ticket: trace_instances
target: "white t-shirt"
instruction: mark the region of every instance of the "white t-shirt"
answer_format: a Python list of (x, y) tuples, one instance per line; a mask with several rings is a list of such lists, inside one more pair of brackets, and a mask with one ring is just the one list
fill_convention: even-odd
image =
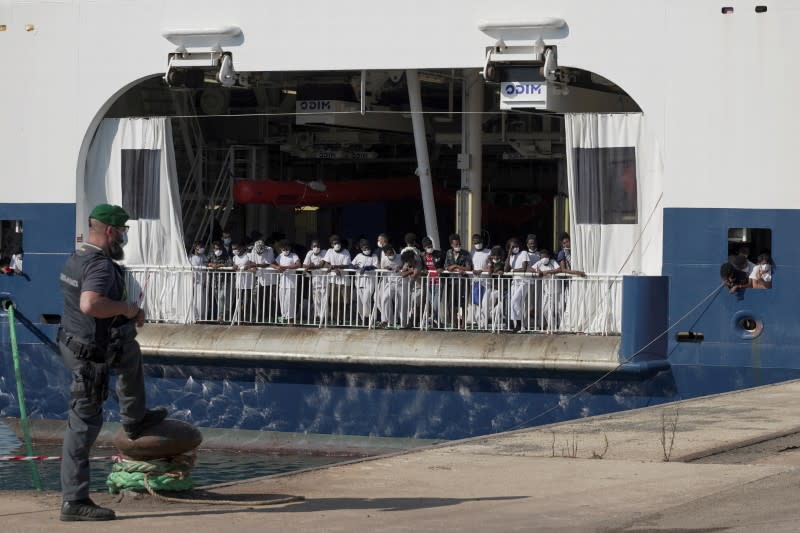
[[(357, 268), (372, 267), (378, 268), (379, 264), (379, 260), (377, 256), (371, 254), (367, 255), (360, 253), (356, 255), (353, 261), (353, 265)], [(363, 273), (359, 273), (358, 276), (359, 287), (371, 286), (372, 282), (368, 282), (367, 279), (376, 277), (377, 273), (374, 269)]]
[[(249, 254), (251, 262), (257, 265), (269, 265), (273, 264), (275, 260), (275, 256), (273, 248), (266, 246), (260, 255), (254, 251)], [(257, 277), (260, 285), (264, 286), (275, 285), (277, 278), (277, 273), (273, 270), (265, 268), (257, 268)]]
[(473, 266), (473, 271), (480, 271), (484, 272), (488, 269), (488, 265), (490, 253), (490, 251), (485, 248), (481, 250), (476, 250), (471, 253), (471, 255)]
[(559, 264), (555, 260), (551, 258), (545, 259), (540, 259), (533, 265), (532, 270), (540, 272), (545, 272), (555, 270), (559, 268)]
[[(349, 251), (345, 249), (343, 249), (337, 252), (332, 247), (325, 252), (323, 260), (328, 264), (332, 266), (349, 266), (351, 263), (351, 257)], [(341, 285), (345, 282), (343, 275), (343, 273), (339, 274), (331, 270), (330, 276), (333, 283)]]
[(238, 268), (246, 266), (252, 263), (250, 257), (246, 254), (241, 255), (233, 254), (233, 264), (237, 267), (236, 278), (236, 286), (240, 289), (253, 289), (255, 280), (253, 273), (249, 271), (239, 271)]
[[(362, 253), (358, 253), (353, 261), (353, 264), (356, 268), (360, 268), (372, 266), (378, 268), (379, 264), (379, 260), (377, 256), (373, 255), (366, 255)], [(375, 275), (374, 271), (369, 272), (369, 274)]]
[[(296, 275), (297, 273), (295, 269), (287, 270), (280, 274), (280, 288), (294, 288), (296, 285)], [(279, 254), (277, 260), (277, 264), (281, 266), (292, 266), (299, 262), (299, 256), (291, 251), (288, 255), (284, 255), (283, 253)]]
[[(205, 254), (200, 255), (196, 254), (192, 254), (190, 257), (190, 263), (192, 267), (199, 269), (206, 266), (207, 260)], [(195, 283), (202, 283), (203, 279), (203, 272), (196, 272), (194, 275), (194, 279)]]
[(312, 250), (309, 250), (306, 255), (303, 262), (303, 266), (314, 266), (318, 267), (322, 265), (326, 254), (326, 250), (321, 250), (319, 254), (315, 255)]
[(399, 276), (399, 272), (402, 267), (402, 262), (399, 255), (395, 253), (391, 259), (384, 253), (381, 258), (380, 264), (380, 268), (391, 272), (385, 274), (386, 276), (395, 277)]
[(511, 254), (509, 257), (509, 266), (511, 270), (519, 269), (523, 268), (525, 261), (530, 265), (530, 260), (528, 252), (524, 250), (520, 250), (520, 251), (517, 255)]
[(192, 254), (190, 258), (190, 264), (194, 267), (204, 267), (207, 263), (207, 259), (205, 254), (200, 255), (196, 254)]
[(763, 281), (766, 282), (772, 282), (771, 264), (759, 264), (754, 266), (749, 276), (750, 279)]

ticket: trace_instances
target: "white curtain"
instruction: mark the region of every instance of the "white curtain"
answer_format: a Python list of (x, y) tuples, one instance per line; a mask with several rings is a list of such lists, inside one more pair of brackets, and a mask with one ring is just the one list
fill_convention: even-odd
[[(102, 203), (122, 205), (131, 216), (124, 262), (129, 265), (190, 267), (184, 244), (181, 209), (170, 120), (163, 118), (120, 118), (103, 120), (95, 134), (87, 156), (86, 177), (82, 190), (78, 190), (77, 213), (77, 228), (86, 228), (88, 216), (95, 205)], [(166, 290), (162, 282), (151, 282), (146, 275), (142, 286), (133, 288), (133, 292), (141, 293), (149, 319), (186, 322), (191, 320), (192, 277), (188, 276), (173, 276), (170, 287)], [(128, 294), (131, 300), (137, 300), (140, 294)]]
[[(657, 275), (661, 274), (663, 207), (661, 203), (663, 188), (662, 181), (663, 169), (659, 146), (641, 113), (619, 114), (565, 114), (567, 167), (571, 230), (572, 268), (594, 274), (640, 274)], [(621, 301), (621, 283), (602, 282), (583, 285), (584, 291), (569, 290), (566, 296), (564, 317), (561, 328), (573, 331), (620, 331), (620, 315), (616, 311)]]
[(593, 273), (618, 274), (641, 273), (658, 276), (661, 272), (662, 247), (661, 230), (663, 217), (661, 204), (663, 171), (659, 147), (641, 113), (619, 114), (565, 114), (567, 167), (570, 209), (573, 268)]

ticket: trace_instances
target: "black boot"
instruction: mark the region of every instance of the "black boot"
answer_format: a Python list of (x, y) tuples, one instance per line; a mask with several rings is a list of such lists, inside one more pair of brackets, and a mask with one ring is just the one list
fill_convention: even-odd
[(90, 498), (80, 500), (72, 501), (64, 501), (62, 505), (60, 516), (60, 521), (101, 521), (114, 520), (116, 516), (113, 510), (96, 505)]
[(143, 418), (137, 422), (129, 424), (123, 424), (124, 430), (129, 439), (134, 440), (140, 437), (143, 431), (160, 423), (167, 417), (167, 410), (163, 408), (157, 408), (155, 409), (147, 409)]

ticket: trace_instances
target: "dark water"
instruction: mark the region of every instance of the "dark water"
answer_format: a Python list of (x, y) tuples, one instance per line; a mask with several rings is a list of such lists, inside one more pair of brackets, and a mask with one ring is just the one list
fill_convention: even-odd
[[(307, 455), (283, 455), (277, 456), (248, 453), (229, 453), (217, 451), (199, 451), (198, 461), (192, 473), (192, 478), (197, 486), (202, 486), (236, 480), (245, 479), (325, 465), (346, 460), (346, 458), (311, 456)], [(26, 490), (35, 488), (29, 463), (10, 462), (0, 462), (0, 490)], [(60, 491), (59, 471), (60, 463), (56, 461), (37, 462), (39, 473), (43, 489), (56, 491)], [(24, 447), (17, 438), (5, 424), (0, 423), (0, 455), (24, 455)], [(111, 471), (112, 462), (108, 461), (97, 461), (91, 463), (92, 490), (107, 491), (105, 480)], [(58, 456), (61, 452), (60, 447), (46, 446), (34, 446), (34, 455)], [(113, 455), (114, 450), (106, 449), (95, 449), (92, 455), (103, 456)]]

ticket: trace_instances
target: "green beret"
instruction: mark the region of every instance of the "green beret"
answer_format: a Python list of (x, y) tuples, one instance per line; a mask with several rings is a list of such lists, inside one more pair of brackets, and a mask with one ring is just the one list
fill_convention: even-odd
[(89, 216), (99, 221), (111, 226), (124, 226), (130, 217), (126, 211), (121, 206), (106, 204), (99, 204), (94, 208)]

